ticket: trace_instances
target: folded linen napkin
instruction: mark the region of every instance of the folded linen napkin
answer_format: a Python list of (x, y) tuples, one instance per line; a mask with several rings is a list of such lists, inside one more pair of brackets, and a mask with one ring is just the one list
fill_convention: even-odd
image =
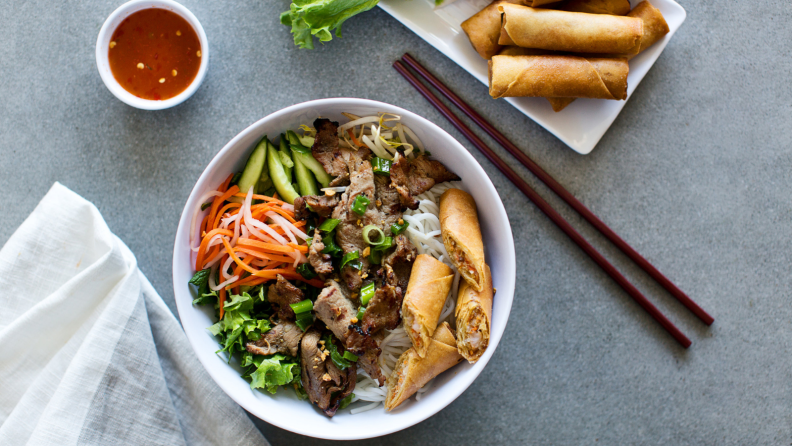
[(133, 253), (111, 232), (95, 206), (57, 182), (0, 251), (0, 445), (69, 445), (86, 444), (177, 445), (269, 445), (241, 408), (217, 387), (195, 357), (179, 323), (138, 268)]

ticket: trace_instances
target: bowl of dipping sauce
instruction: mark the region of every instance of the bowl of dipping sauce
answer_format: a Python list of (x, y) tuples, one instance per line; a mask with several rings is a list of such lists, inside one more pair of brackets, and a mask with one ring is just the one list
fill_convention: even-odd
[(132, 0), (116, 9), (106, 20), (99, 33), (96, 48), (97, 67), (106, 86), (118, 99), (131, 106), (146, 110), (160, 110), (178, 105), (193, 95), (204, 79), (207, 70), (209, 53), (208, 43), (204, 30), (195, 16), (183, 6), (171, 0)]

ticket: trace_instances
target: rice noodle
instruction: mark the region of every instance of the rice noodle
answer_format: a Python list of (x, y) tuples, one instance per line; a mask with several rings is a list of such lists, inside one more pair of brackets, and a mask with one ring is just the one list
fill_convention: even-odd
[[(420, 253), (430, 255), (449, 266), (455, 272), (452, 286), (441, 311), (440, 322), (447, 321), (453, 326), (455, 324), (454, 315), (455, 304), (460, 280), (460, 274), (452, 263), (440, 238), (439, 197), (448, 188), (462, 188), (459, 182), (447, 182), (436, 185), (428, 191), (415, 197), (420, 201), (418, 210), (407, 210), (402, 218), (410, 223), (406, 233), (407, 237), (416, 247)], [(383, 376), (389, 377), (393, 371), (400, 356), (413, 345), (402, 325), (399, 325), (395, 330), (385, 330), (387, 334), (380, 344), (381, 353), (378, 362)], [(349, 412), (355, 414), (375, 409), (385, 402), (386, 396), (386, 387), (380, 388), (376, 382), (359, 368), (353, 403), (358, 401), (371, 403), (364, 405), (356, 405)], [(418, 401), (432, 386), (433, 380), (417, 391), (415, 397)]]

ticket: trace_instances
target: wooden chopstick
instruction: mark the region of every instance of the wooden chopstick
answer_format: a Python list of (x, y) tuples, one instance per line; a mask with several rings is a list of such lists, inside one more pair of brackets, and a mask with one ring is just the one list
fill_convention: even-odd
[(618, 284), (683, 347), (687, 348), (691, 345), (691, 341), (669, 320), (603, 256), (590, 244), (556, 211), (474, 133), (444, 104), (398, 60), (393, 65), (396, 70), (443, 115), (507, 177), (519, 189), (549, 218), (608, 274)]
[(546, 185), (634, 262), (704, 323), (709, 326), (713, 323), (714, 319), (688, 296), (604, 223), (584, 205), (517, 147), (439, 80), (408, 54), (404, 54), (403, 61), (463, 112), (467, 116), (476, 123)]

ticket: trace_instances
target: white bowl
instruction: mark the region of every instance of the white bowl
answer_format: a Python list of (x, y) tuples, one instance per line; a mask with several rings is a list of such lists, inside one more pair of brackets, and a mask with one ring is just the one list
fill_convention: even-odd
[[(197, 356), (216, 383), (241, 406), (264, 421), (293, 432), (314, 437), (338, 440), (349, 440), (376, 437), (401, 430), (427, 419), (455, 400), (478, 376), (492, 356), (504, 332), (514, 295), (516, 269), (513, 239), (507, 215), (495, 188), (482, 168), (460, 143), (436, 125), (413, 113), (395, 106), (370, 100), (347, 98), (329, 98), (293, 105), (259, 120), (232, 139), (214, 158), (197, 181), (184, 208), (177, 231), (173, 257), (173, 275), (175, 298), (182, 324)], [(251, 150), (263, 135), (268, 135), (272, 138), (288, 129), (296, 129), (301, 124), (310, 124), (319, 116), (345, 122), (342, 112), (364, 115), (386, 112), (401, 115), (403, 122), (415, 132), (433, 156), (461, 177), (463, 185), (473, 196), (477, 204), (485, 245), (486, 257), (491, 267), (496, 292), (492, 315), (490, 346), (479, 361), (472, 365), (465, 361), (439, 376), (419, 401), (412, 400), (388, 414), (382, 407), (355, 415), (341, 409), (333, 418), (328, 418), (308, 402), (298, 400), (292, 390), (280, 390), (273, 396), (250, 388), (249, 383), (239, 376), (239, 368), (228, 363), (214, 352), (219, 349), (217, 341), (206, 329), (215, 322), (213, 312), (209, 308), (194, 307), (188, 281), (194, 273), (189, 244), (189, 234), (192, 216), (203, 194), (216, 188), (231, 173), (241, 170)]]
[[(98, 35), (96, 46), (96, 62), (101, 78), (111, 93), (124, 103), (136, 108), (146, 110), (162, 110), (178, 105), (192, 96), (204, 80), (208, 66), (209, 56), (208, 40), (199, 20), (186, 8), (173, 0), (131, 0), (118, 8), (107, 18)], [(150, 8), (159, 8), (168, 10), (177, 14), (186, 20), (195, 30), (201, 46), (201, 64), (194, 80), (183, 92), (171, 98), (164, 100), (152, 100), (140, 98), (130, 93), (121, 86), (112, 74), (109, 62), (109, 44), (114, 32), (121, 22), (135, 12)]]

